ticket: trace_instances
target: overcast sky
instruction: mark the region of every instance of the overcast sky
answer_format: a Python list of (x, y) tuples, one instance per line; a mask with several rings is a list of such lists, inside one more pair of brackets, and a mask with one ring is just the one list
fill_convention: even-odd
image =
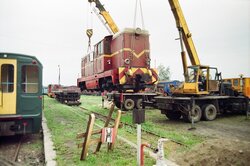
[[(92, 44), (96, 43), (109, 33), (95, 15), (91, 16), (90, 11), (91, 11), (87, 0), (0, 0), (0, 52), (10, 52), (26, 54), (35, 56), (43, 63), (44, 69), (44, 85), (58, 82), (58, 64), (61, 68), (61, 84), (66, 85), (75, 85), (78, 75), (80, 75), (80, 65), (81, 59), (87, 52), (88, 39), (85, 32), (87, 28), (94, 28), (94, 33), (92, 40)], [(236, 77), (240, 74), (244, 74), (244, 76), (250, 76), (250, 0), (179, 0), (193, 38), (201, 63), (205, 65), (215, 66), (221, 71), (224, 77)], [(171, 73), (171, 79), (176, 79), (183, 80), (179, 41), (174, 40), (178, 35), (174, 18), (167, 0), (141, 0), (145, 27), (150, 32), (150, 39), (152, 67), (162, 64), (170, 67)], [(105, 7), (109, 12), (120, 29), (128, 27), (133, 27), (135, 7), (135, 0), (101, 0)], [(141, 19), (137, 18), (137, 26), (141, 26)]]

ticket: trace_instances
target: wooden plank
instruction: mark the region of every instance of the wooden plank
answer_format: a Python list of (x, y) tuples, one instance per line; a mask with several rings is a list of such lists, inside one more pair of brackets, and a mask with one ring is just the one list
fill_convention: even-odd
[(114, 130), (115, 134), (114, 133), (115, 137), (113, 143), (109, 144), (108, 146), (108, 150), (113, 150), (115, 142), (116, 142), (117, 132), (118, 134), (118, 129), (120, 121), (121, 115), (121, 110), (118, 110), (117, 113), (117, 115), (114, 126)]
[(86, 137), (84, 141), (81, 155), (80, 160), (85, 160), (87, 155), (88, 150), (90, 143), (91, 134), (93, 129), (95, 119), (95, 115), (94, 114), (90, 114), (89, 117), (89, 119), (86, 131)]
[(114, 111), (114, 103), (112, 103), (109, 113), (109, 116), (108, 114), (107, 119), (105, 123), (104, 127), (108, 127), (109, 124), (111, 119), (112, 119), (112, 115)]
[(90, 143), (91, 144), (95, 144), (101, 142), (101, 139), (99, 138), (95, 138), (97, 139), (92, 139)]
[[(96, 143), (98, 143), (102, 140), (99, 138), (94, 139), (90, 140), (89, 145), (92, 145)], [(79, 143), (78, 146), (78, 148), (82, 148), (84, 144), (85, 143)]]
[[(85, 133), (78, 133), (76, 139), (77, 137), (77, 139), (86, 137), (87, 134)], [(96, 130), (92, 131), (91, 135), (101, 134), (100, 133), (102, 132), (101, 128), (100, 130)]]

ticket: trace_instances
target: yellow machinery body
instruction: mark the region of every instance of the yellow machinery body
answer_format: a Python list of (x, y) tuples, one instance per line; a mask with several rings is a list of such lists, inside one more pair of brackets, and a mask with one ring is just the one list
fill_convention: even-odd
[(237, 78), (229, 78), (223, 79), (224, 82), (228, 82), (232, 84), (233, 89), (240, 93), (243, 93), (243, 95), (249, 98), (250, 98), (250, 77), (239, 77)]
[[(182, 86), (177, 91), (176, 89), (174, 93), (193, 95), (203, 95), (210, 94), (212, 91), (219, 90), (218, 85), (219, 87), (217, 69), (213, 67), (205, 66), (201, 65), (200, 62), (197, 51), (196, 52), (195, 46), (193, 42), (191, 32), (190, 32), (186, 21), (180, 5), (178, 0), (169, 0), (169, 3), (175, 19), (177, 28), (179, 32), (181, 49), (181, 54), (184, 73), (185, 80)], [(184, 45), (185, 47), (187, 52), (192, 66), (187, 66), (186, 54), (184, 49)], [(217, 72), (212, 74), (211, 74), (210, 70), (213, 70)]]
[(99, 14), (103, 17), (106, 22), (105, 25), (108, 25), (109, 29), (111, 30), (113, 34), (117, 34), (115, 33), (119, 32), (119, 29), (115, 22), (113, 20), (111, 16), (108, 11), (106, 11), (104, 7), (99, 0), (88, 0), (89, 4), (90, 3), (94, 2), (96, 4), (96, 8), (99, 10)]

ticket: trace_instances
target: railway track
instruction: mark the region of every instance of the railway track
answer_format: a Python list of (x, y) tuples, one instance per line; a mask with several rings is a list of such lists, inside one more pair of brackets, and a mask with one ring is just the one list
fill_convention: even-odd
[[(23, 136), (18, 136), (18, 140), (14, 141), (14, 142), (10, 147), (10, 149), (9, 147), (7, 151), (5, 148), (5, 151), (8, 155), (8, 157), (6, 157), (0, 156), (0, 165), (3, 166), (17, 166), (21, 165), (16, 162), (18, 158), (19, 152), (22, 144), (23, 138)], [(11, 152), (14, 151), (13, 153)], [(8, 144), (7, 146), (9, 146)], [(11, 155), (12, 154), (14, 155)], [(13, 158), (10, 158), (11, 157)]]
[[(88, 115), (92, 113), (95, 114), (96, 118), (100, 119), (100, 120), (105, 122), (107, 118), (107, 116), (95, 111), (91, 111), (81, 106), (79, 108), (88, 112), (84, 112), (84, 114)], [(142, 132), (150, 135), (159, 139), (160, 138), (162, 138), (162, 136), (158, 134), (151, 131), (150, 131), (143, 129), (142, 128)], [(136, 130), (136, 126), (125, 122), (120, 122), (120, 126), (124, 126), (134, 129), (132, 130)], [(178, 141), (171, 139), (167, 138), (172, 142), (182, 146), (189, 147), (189, 146)], [(113, 118), (111, 118), (111, 121), (113, 122), (116, 120)], [(146, 137), (145, 139), (147, 139)]]

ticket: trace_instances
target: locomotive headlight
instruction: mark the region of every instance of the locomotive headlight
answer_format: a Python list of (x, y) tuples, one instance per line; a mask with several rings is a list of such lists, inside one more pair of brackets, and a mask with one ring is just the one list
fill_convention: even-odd
[(128, 58), (124, 60), (125, 64), (129, 65), (130, 63), (130, 58), (129, 60)]

